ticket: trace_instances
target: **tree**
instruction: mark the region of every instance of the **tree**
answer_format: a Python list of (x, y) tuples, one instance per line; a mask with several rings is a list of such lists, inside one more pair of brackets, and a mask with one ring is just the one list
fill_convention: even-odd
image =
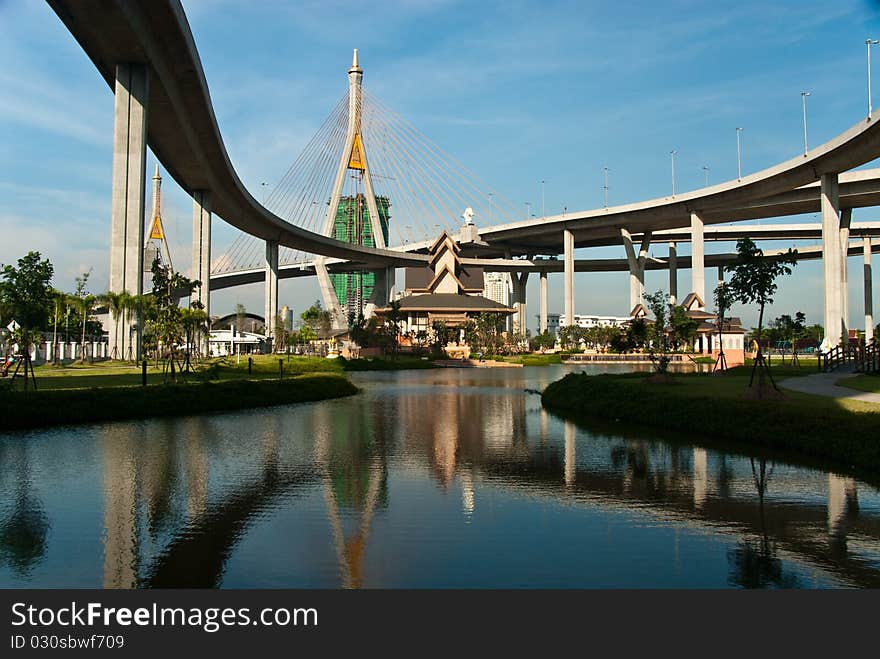
[(98, 296), (99, 303), (107, 305), (109, 311), (114, 322), (114, 328), (116, 336), (114, 336), (113, 347), (110, 356), (111, 359), (121, 359), (117, 349), (121, 345), (120, 338), (121, 323), (119, 321), (125, 309), (125, 298), (128, 294), (124, 291), (119, 292), (109, 291)]
[(392, 344), (395, 360), (397, 356), (399, 348), (400, 324), (405, 316), (401, 309), (401, 305), (399, 300), (394, 300), (390, 302), (388, 311), (385, 315), (386, 325), (387, 329), (392, 340)]
[(732, 305), (733, 301), (733, 291), (728, 284), (720, 283), (714, 290), (713, 295), (715, 304), (716, 320), (718, 335), (719, 353), (713, 368), (713, 372), (717, 371), (723, 373), (728, 369), (723, 347), (723, 331), (726, 314)]
[(778, 341), (782, 344), (783, 352), (782, 360), (784, 364), (784, 356), (786, 347), (790, 345), (792, 354), (792, 365), (798, 362), (796, 345), (798, 340), (803, 337), (806, 331), (805, 320), (805, 315), (801, 312), (796, 312), (794, 319), (789, 314), (784, 314), (774, 319), (770, 324), (776, 335)]
[(555, 344), (556, 337), (547, 330), (545, 330), (532, 338), (532, 342), (536, 349), (542, 350), (547, 350), (552, 349)]
[[(734, 266), (726, 266), (726, 270), (732, 273), (729, 284), (732, 298), (744, 304), (759, 304), (758, 333), (762, 332), (764, 311), (767, 304), (772, 304), (774, 296), (778, 287), (776, 281), (778, 277), (791, 274), (793, 268), (796, 264), (796, 250), (791, 249), (776, 257), (764, 257), (763, 251), (750, 238), (742, 238), (737, 243), (737, 260)], [(769, 375), (774, 389), (778, 389), (773, 380), (759, 343), (749, 385), (752, 386), (756, 369), (760, 367), (759, 392), (763, 387), (763, 376), (765, 372)]]
[(240, 303), (236, 303), (234, 311), (235, 317), (235, 328), (238, 333), (244, 332), (245, 323), (246, 319), (246, 309), (244, 305)]
[(25, 376), (25, 390), (28, 386), (27, 374), (29, 368), (36, 390), (36, 380), (30, 358), (30, 348), (38, 332), (47, 327), (52, 301), (52, 291), (50, 284), (54, 269), (48, 259), (41, 260), (39, 252), (30, 252), (17, 261), (17, 266), (5, 265), (0, 272), (0, 298), (12, 317), (19, 325), (17, 337), (24, 356)]
[(660, 290), (652, 294), (645, 295), (645, 300), (647, 307), (654, 314), (654, 319), (650, 326), (646, 327), (650, 358), (659, 374), (665, 374), (667, 370), (670, 359), (668, 355), (670, 344), (668, 328), (668, 319), (671, 312), (671, 306), (667, 295)]
[(561, 346), (566, 350), (575, 350), (579, 347), (579, 343), (581, 335), (581, 328), (577, 325), (569, 325), (560, 328), (558, 336)]
[(80, 355), (81, 361), (85, 362), (86, 344), (85, 346), (86, 329), (87, 323), (97, 298), (89, 293), (86, 287), (90, 275), (92, 270), (91, 269), (80, 277), (76, 277), (76, 286), (74, 295), (75, 305), (77, 310), (81, 316)]
[(301, 322), (303, 327), (308, 327), (316, 337), (327, 336), (332, 326), (332, 315), (330, 311), (324, 309), (320, 300), (316, 300), (313, 304), (301, 314)]

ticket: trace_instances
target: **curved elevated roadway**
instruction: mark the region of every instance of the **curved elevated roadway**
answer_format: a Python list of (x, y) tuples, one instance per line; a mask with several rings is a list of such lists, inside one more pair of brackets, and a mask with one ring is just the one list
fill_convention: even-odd
[[(213, 195), (213, 211), (225, 221), (254, 236), (313, 253), (349, 260), (356, 266), (401, 266), (423, 264), (426, 256), (397, 250), (383, 250), (347, 244), (300, 228), (272, 214), (249, 194), (234, 171), (221, 137), (198, 52), (182, 6), (178, 0), (152, 0), (148, 3), (122, 0), (47, 0), (112, 88), (117, 62), (143, 62), (150, 69), (148, 144), (175, 180), (187, 191), (210, 190)], [(850, 129), (808, 153), (735, 181), (730, 181), (695, 191), (631, 204), (524, 221), (483, 229), (483, 239), (497, 245), (514, 245), (526, 240), (531, 253), (540, 253), (542, 241), (555, 244), (564, 228), (573, 231), (576, 246), (585, 246), (591, 241), (618, 241), (621, 227), (634, 234), (686, 226), (690, 212), (700, 212), (707, 224), (778, 214), (786, 202), (793, 213), (813, 209), (818, 203), (818, 189), (813, 184), (824, 174), (845, 172), (880, 157), (880, 129), (875, 121), (863, 119)], [(856, 185), (851, 204), (872, 205), (880, 200), (876, 174), (853, 172), (841, 178), (842, 188), (850, 182)], [(843, 208), (848, 194), (843, 190)]]
[(276, 216), (257, 202), (245, 188), (231, 164), (217, 123), (204, 73), (186, 16), (179, 0), (152, 0), (145, 2), (118, 0), (46, 0), (92, 61), (111, 89), (115, 88), (116, 65), (120, 63), (145, 63), (149, 67), (148, 144), (170, 174), (182, 188), (191, 194), (197, 190), (211, 190), (213, 212), (230, 224), (250, 234), (266, 240), (276, 240), (282, 245), (314, 253), (350, 260), (357, 264), (381, 266), (403, 266), (424, 263), (428, 257), (348, 244), (302, 229)]

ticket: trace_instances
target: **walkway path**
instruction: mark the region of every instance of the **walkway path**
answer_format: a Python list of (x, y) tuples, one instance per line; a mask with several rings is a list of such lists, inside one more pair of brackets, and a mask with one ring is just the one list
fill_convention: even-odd
[(837, 385), (836, 381), (851, 374), (845, 371), (836, 371), (827, 373), (819, 373), (807, 376), (786, 378), (779, 383), (781, 387), (791, 390), (811, 394), (870, 403), (880, 404), (880, 394), (876, 393), (863, 392)]

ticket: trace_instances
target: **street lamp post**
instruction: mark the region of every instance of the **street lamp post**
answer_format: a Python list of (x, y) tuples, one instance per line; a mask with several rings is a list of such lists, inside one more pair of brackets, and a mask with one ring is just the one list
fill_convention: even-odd
[(872, 102), (871, 79), (871, 46), (880, 43), (878, 40), (873, 40), (869, 38), (865, 40), (867, 51), (867, 82), (868, 104), (868, 117), (872, 117)]
[(808, 150), (807, 125), (806, 97), (811, 96), (811, 92), (807, 91), (801, 92), (803, 109), (803, 120), (804, 142), (804, 156), (807, 156)]
[(541, 179), (541, 209), (542, 213), (541, 216), (543, 220), (545, 217), (545, 180)]
[(527, 221), (531, 216), (530, 209), (530, 202), (526, 201), (525, 203), (524, 201), (527, 210), (526, 217)]
[(489, 224), (491, 225), (493, 221), (493, 211), (492, 198), (495, 194), (491, 192), (488, 193), (489, 213)]
[(675, 197), (675, 156), (677, 152), (674, 150), (670, 151), (671, 161), (672, 186), (672, 196)]
[(737, 145), (737, 180), (740, 181), (741, 179), (741, 134), (744, 128), (740, 127), (736, 127)]
[(260, 185), (263, 190), (263, 206), (265, 206), (267, 198), (268, 187), (268, 183), (266, 182), (261, 182)]
[(607, 208), (608, 206), (608, 176), (609, 168), (607, 167), (603, 167), (604, 179), (604, 184), (603, 188), (604, 194), (604, 207)]
[(704, 172), (705, 176), (705, 187), (709, 187), (709, 176), (710, 168), (706, 165), (705, 164), (702, 168)]

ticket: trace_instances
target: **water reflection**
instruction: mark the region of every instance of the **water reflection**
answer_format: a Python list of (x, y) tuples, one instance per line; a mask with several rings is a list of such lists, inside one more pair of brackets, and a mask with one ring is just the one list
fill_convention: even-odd
[[(350, 399), (237, 414), (117, 424), (0, 437), (0, 586), (185, 587), (252, 586), (551, 585), (686, 585), (755, 588), (831, 585), (880, 586), (880, 493), (850, 477), (657, 439), (616, 427), (612, 431), (585, 428), (547, 413), (527, 390), (540, 388), (560, 374), (534, 368), (496, 373), (470, 371), (360, 375), (366, 393)], [(529, 562), (527, 555), (554, 558)]]

